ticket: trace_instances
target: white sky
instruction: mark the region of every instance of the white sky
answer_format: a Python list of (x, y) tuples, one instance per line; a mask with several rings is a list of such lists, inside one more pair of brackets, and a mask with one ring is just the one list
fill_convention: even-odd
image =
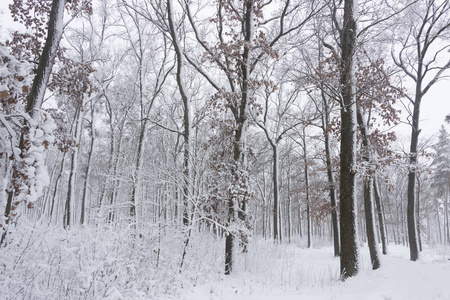
[[(444, 123), (444, 119), (447, 114), (450, 114), (450, 79), (440, 81), (432, 88), (424, 98), (422, 102), (420, 116), (420, 128), (422, 129), (421, 138), (429, 137), (432, 135), (436, 134)], [(13, 0), (0, 0), (0, 41), (4, 41), (8, 37), (9, 28), (18, 26), (18, 24), (14, 24), (11, 19), (8, 6)], [(409, 126), (405, 124), (401, 124), (395, 129), (400, 136), (407, 137), (410, 135), (411, 130)]]

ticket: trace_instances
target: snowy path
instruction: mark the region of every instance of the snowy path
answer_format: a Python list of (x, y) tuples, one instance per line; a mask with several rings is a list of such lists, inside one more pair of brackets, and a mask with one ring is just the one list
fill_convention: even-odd
[[(425, 250), (420, 261), (411, 263), (408, 258), (408, 248), (400, 246), (391, 246), (389, 255), (383, 257), (381, 270), (372, 271), (368, 264), (369, 260), (366, 248), (361, 249), (363, 265), (359, 275), (344, 282), (336, 281), (339, 268), (339, 259), (331, 257), (332, 249), (328, 248), (306, 250), (292, 247), (278, 257), (274, 254), (274, 259), (267, 258), (261, 261), (264, 265), (260, 270), (245, 270), (245, 265), (253, 265), (254, 262), (248, 263), (240, 260), (239, 269), (230, 277), (221, 277), (212, 279), (196, 287), (185, 289), (185, 293), (178, 295), (176, 299), (191, 300), (266, 300), (270, 299), (295, 300), (303, 299), (366, 300), (382, 299), (403, 300), (450, 299), (450, 262), (447, 258), (448, 253), (433, 254)], [(261, 254), (255, 254), (256, 258), (246, 259), (259, 259)]]

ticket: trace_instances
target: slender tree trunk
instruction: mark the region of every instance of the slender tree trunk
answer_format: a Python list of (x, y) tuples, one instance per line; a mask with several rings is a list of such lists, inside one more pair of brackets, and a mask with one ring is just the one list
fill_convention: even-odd
[(386, 255), (388, 251), (387, 246), (387, 231), (386, 229), (384, 213), (383, 204), (381, 200), (380, 191), (378, 186), (378, 182), (376, 174), (374, 177), (373, 184), (376, 208), (378, 216), (382, 246), (382, 252), (385, 256)]
[(83, 188), (81, 204), (80, 225), (85, 223), (85, 210), (87, 194), (87, 188), (88, 186), (91, 169), (91, 162), (93, 151), (95, 139), (94, 124), (94, 103), (91, 108), (91, 122), (90, 137), (91, 137), (90, 141), (88, 157)]
[[(420, 133), (419, 126), (419, 117), (421, 98), (421, 82), (419, 77), (416, 83), (416, 96), (414, 104), (412, 123), (412, 128), (409, 161), (408, 187), (407, 190), (407, 222), (408, 236), (410, 251), (410, 260), (415, 261), (419, 259), (419, 252), (417, 228), (416, 211), (416, 193), (417, 159), (418, 138)], [(421, 65), (420, 63), (418, 73), (422, 74)]]
[(450, 243), (450, 231), (449, 212), (448, 205), (449, 207), (448, 200), (448, 192), (447, 190), (447, 195), (444, 199), (444, 214), (445, 230), (446, 234), (445, 237), (446, 243), (444, 244), (449, 245)]
[(379, 268), (381, 264), (380, 260), (379, 253), (376, 241), (375, 224), (375, 219), (373, 197), (373, 177), (369, 175), (369, 178), (365, 179), (364, 186), (364, 205), (365, 209), (366, 225), (367, 237), (370, 255), (371, 259), (372, 269), (374, 270)]
[(115, 209), (113, 206), (116, 200), (119, 187), (120, 187), (120, 182), (118, 178), (117, 180), (118, 174), (118, 170), (120, 162), (120, 158), (119, 155), (122, 151), (122, 145), (123, 131), (124, 123), (122, 123), (122, 127), (119, 129), (120, 133), (118, 140), (117, 150), (116, 153), (117, 153), (114, 158), (113, 166), (112, 179), (113, 177), (112, 182), (109, 193), (109, 201), (110, 209), (108, 213), (108, 221), (111, 222), (114, 220), (115, 216)]
[(418, 180), (417, 188), (416, 201), (416, 214), (417, 226), (418, 242), (419, 248), (419, 252), (422, 252), (422, 246), (420, 222), (420, 201), (421, 185), (421, 181), (419, 177)]
[(267, 222), (268, 215), (271, 215), (266, 211), (268, 208), (268, 203), (266, 193), (266, 183), (265, 168), (263, 168), (263, 199), (262, 216), (263, 236), (266, 241), (267, 237), (267, 226), (268, 220)]
[(68, 185), (68, 189), (65, 203), (64, 210), (63, 226), (66, 230), (70, 225), (71, 221), (71, 209), (73, 196), (74, 184), (75, 162), (76, 158), (75, 149), (72, 151), (74, 151), (71, 155), (71, 164), (69, 178)]
[(302, 237), (303, 237), (302, 219), (302, 211), (300, 206), (298, 209), (299, 210), (298, 213), (298, 219), (299, 227), (298, 225), (299, 232), (299, 236)]
[(184, 113), (183, 119), (184, 125), (184, 131), (183, 135), (184, 139), (184, 154), (183, 161), (184, 169), (183, 173), (184, 177), (183, 194), (183, 204), (184, 208), (183, 213), (183, 223), (185, 226), (189, 226), (189, 216), (191, 192), (192, 179), (191, 162), (191, 110), (190, 97), (185, 86), (184, 79), (185, 81), (184, 70), (184, 52), (181, 41), (179, 39), (177, 32), (177, 28), (174, 22), (172, 12), (172, 0), (167, 0), (167, 5), (168, 17), (170, 33), (175, 51), (177, 60), (177, 64), (176, 79), (179, 92), (183, 101)]
[(354, 61), (356, 45), (356, 37), (357, 29), (356, 20), (358, 16), (357, 12), (358, 0), (345, 0), (344, 7), (343, 25), (341, 39), (341, 48), (342, 52), (341, 65), (341, 75), (340, 82), (342, 87), (341, 94), (342, 98), (341, 111), (341, 144), (340, 159), (341, 163), (340, 178), (340, 219), (341, 241), (341, 254), (340, 258), (342, 279), (354, 276), (359, 272), (359, 254), (357, 224), (357, 211), (355, 193), (356, 155), (356, 118)]
[(291, 170), (290, 159), (289, 161), (287, 179), (287, 194), (288, 200), (287, 207), (288, 227), (288, 242), (291, 243), (292, 231), (292, 216), (291, 205), (292, 207), (291, 190), (290, 188), (291, 184)]
[(272, 144), (273, 156), (273, 187), (274, 191), (273, 198), (274, 196), (273, 207), (273, 233), (274, 231), (273, 237), (275, 242), (279, 241), (280, 239), (279, 234), (278, 236), (279, 228), (278, 229), (279, 222), (278, 218), (279, 214), (279, 189), (278, 184), (279, 186), (278, 179), (279, 181), (278, 160), (278, 149), (276, 144)]
[(279, 200), (278, 209), (279, 214), (278, 218), (278, 222), (279, 222), (278, 226), (279, 230), (278, 229), (279, 242), (282, 243), (283, 232), (283, 228), (282, 219), (283, 221), (282, 214), (282, 206)]
[(368, 137), (370, 133), (367, 127), (367, 123), (360, 107), (357, 107), (357, 118), (362, 138), (363, 150), (363, 159), (367, 165), (364, 176), (364, 205), (366, 225), (366, 230), (368, 243), (372, 266), (374, 270), (380, 268), (380, 260), (376, 241), (375, 226), (374, 201), (373, 191), (375, 171), (374, 167), (372, 166), (373, 162), (371, 151), (371, 146)]
[[(234, 240), (232, 234), (228, 232), (226, 233), (225, 250), (225, 275), (227, 275), (231, 274), (233, 263), (232, 254), (233, 256), (233, 244)], [(234, 209), (229, 207), (229, 214), (234, 214)], [(231, 218), (230, 221), (228, 222), (231, 222)]]
[[(41, 216), (47, 215), (45, 216), (49, 217), (50, 215), (51, 203), (52, 190), (53, 191), (51, 188), (51, 183), (54, 182), (55, 176), (57, 172), (58, 167), (57, 163), (56, 163), (52, 166), (52, 170), (51, 172), (49, 181), (49, 185), (45, 192), (45, 193), (42, 197), (42, 203), (40, 212)], [(60, 162), (60, 153), (58, 153), (56, 160), (56, 162)], [(48, 165), (48, 161), (46, 160), (46, 165)], [(0, 203), (2, 203), (1, 200), (0, 198)], [(47, 219), (50, 221), (50, 218)], [(48, 155), (47, 157), (46, 159), (48, 159)], [(0, 190), (1, 192), (1, 188), (0, 186)]]
[(336, 198), (336, 190), (333, 171), (331, 160), (331, 151), (329, 133), (328, 131), (329, 119), (328, 102), (323, 92), (322, 93), (323, 107), (322, 128), (324, 135), (326, 167), (327, 169), (327, 175), (329, 187), (329, 194), (332, 211), (331, 216), (332, 220), (332, 224), (334, 247), (334, 253), (335, 257), (340, 256), (340, 248), (338, 218), (338, 210)]
[[(102, 188), (99, 199), (99, 207), (102, 211), (102, 205), (104, 201), (104, 198), (108, 191), (111, 187), (112, 183), (111, 182), (110, 176), (112, 173), (115, 160), (114, 154), (115, 146), (115, 136), (112, 116), (113, 116), (111, 104), (108, 96), (104, 92), (104, 97), (106, 101), (105, 104), (107, 112), (109, 116), (108, 120), (109, 122), (110, 133), (109, 150), (108, 160), (107, 176), (105, 179), (105, 183)], [(124, 120), (126, 116), (125, 113)]]
[(73, 201), (75, 197), (75, 182), (77, 170), (78, 158), (81, 136), (82, 125), (83, 111), (82, 113), (83, 102), (78, 105), (75, 116), (75, 123), (76, 121), (75, 130), (75, 139), (78, 144), (73, 150), (71, 158), (71, 164), (68, 183), (68, 189), (66, 199), (64, 216), (63, 221), (63, 226), (66, 230), (71, 224), (71, 209)]
[(136, 195), (140, 177), (140, 172), (142, 161), (143, 150), (144, 150), (145, 135), (147, 120), (142, 120), (141, 125), (138, 143), (135, 170), (133, 178), (132, 187), (131, 201), (130, 208), (130, 213), (131, 221), (134, 222), (135, 226), (137, 225), (136, 201)]
[(312, 247), (312, 226), (311, 221), (310, 202), (309, 187), (308, 166), (309, 168), (307, 157), (306, 135), (305, 128), (303, 128), (303, 134), (302, 138), (303, 146), (303, 150), (304, 172), (305, 182), (306, 204), (307, 226), (307, 247), (310, 248)]
[(49, 214), (50, 221), (51, 223), (53, 217), (55, 204), (56, 200), (57, 190), (58, 192), (59, 183), (63, 173), (64, 169), (65, 161), (66, 157), (66, 153), (63, 153), (63, 157), (61, 162), (60, 169), (59, 173), (55, 181), (55, 185), (53, 191), (51, 203), (50, 216)]
[[(167, 8), (170, 33), (176, 54), (177, 62), (177, 67), (176, 78), (178, 89), (182, 99), (184, 108), (184, 114), (183, 118), (184, 126), (184, 131), (183, 135), (184, 139), (184, 154), (183, 161), (184, 169), (183, 173), (184, 177), (183, 194), (183, 223), (185, 227), (189, 226), (188, 234), (186, 238), (185, 245), (180, 268), (180, 272), (182, 267), (191, 235), (192, 227), (189, 215), (190, 207), (190, 202), (192, 197), (191, 184), (192, 186), (191, 156), (191, 110), (190, 97), (184, 83), (185, 78), (184, 73), (184, 51), (181, 42), (178, 37), (177, 33), (177, 29), (174, 23), (172, 12), (172, 0), (167, 0)], [(192, 212), (191, 220), (194, 217)]]

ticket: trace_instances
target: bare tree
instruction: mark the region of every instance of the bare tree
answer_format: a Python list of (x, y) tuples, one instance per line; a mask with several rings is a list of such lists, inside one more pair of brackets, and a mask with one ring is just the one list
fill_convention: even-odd
[(415, 85), (413, 94), (404, 93), (408, 103), (407, 107), (410, 112), (411, 139), (409, 153), (409, 166), (407, 195), (408, 199), (407, 212), (408, 236), (410, 248), (410, 260), (415, 261), (419, 258), (419, 254), (416, 213), (416, 185), (419, 135), (421, 131), (419, 127), (420, 117), (420, 108), (423, 98), (438, 80), (444, 76), (444, 72), (450, 68), (450, 60), (441, 56), (450, 46), (445, 40), (450, 28), (450, 0), (443, 1), (428, 0), (417, 2), (408, 9), (402, 21), (408, 24), (407, 32), (402, 34), (394, 45), (392, 56), (394, 62)]
[[(276, 241), (280, 240), (279, 215), (280, 206), (279, 199), (280, 190), (279, 149), (279, 145), (281, 141), (286, 134), (297, 126), (302, 123), (307, 123), (307, 121), (300, 121), (292, 118), (294, 102), (299, 100), (297, 98), (299, 93), (298, 89), (289, 91), (289, 84), (280, 83), (276, 92), (268, 86), (265, 90), (262, 119), (258, 119), (252, 112), (256, 125), (262, 129), (272, 149), (273, 170), (272, 174), (273, 184), (273, 238)], [(275, 106), (272, 110), (276, 113), (271, 115), (269, 109)]]

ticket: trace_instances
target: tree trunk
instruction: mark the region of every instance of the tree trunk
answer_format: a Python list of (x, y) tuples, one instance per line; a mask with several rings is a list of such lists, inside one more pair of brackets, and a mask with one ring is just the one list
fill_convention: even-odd
[(273, 207), (273, 233), (274, 231), (273, 237), (275, 242), (279, 241), (279, 227), (278, 229), (279, 222), (278, 218), (279, 214), (279, 184), (278, 179), (279, 181), (278, 160), (278, 149), (276, 144), (272, 144), (273, 156), (273, 187), (274, 191), (273, 198), (274, 196)]
[(312, 246), (312, 226), (311, 221), (310, 202), (309, 187), (308, 166), (307, 154), (306, 137), (305, 128), (303, 128), (303, 134), (302, 138), (303, 146), (303, 150), (304, 172), (305, 182), (306, 204), (307, 226), (307, 248), (311, 248)]
[(341, 254), (340, 258), (341, 270), (341, 275), (343, 280), (357, 274), (359, 270), (359, 255), (357, 225), (357, 211), (355, 193), (356, 155), (356, 118), (354, 60), (356, 45), (356, 37), (357, 27), (356, 25), (358, 0), (345, 0), (344, 7), (343, 25), (341, 39), (342, 60), (341, 61), (341, 75), (340, 82), (342, 87), (341, 94), (342, 98), (341, 109), (341, 130), (340, 159), (341, 163), (340, 178), (340, 219), (341, 241)]
[(332, 220), (332, 224), (334, 247), (334, 256), (336, 257), (340, 255), (340, 248), (338, 220), (338, 210), (336, 198), (336, 190), (331, 160), (331, 155), (329, 135), (328, 128), (329, 123), (329, 119), (328, 102), (323, 92), (322, 93), (323, 107), (322, 128), (324, 135), (325, 151), (325, 155), (328, 182), (329, 186), (329, 194), (332, 211), (331, 216)]
[[(249, 92), (250, 94), (250, 61), (252, 49), (251, 45), (253, 33), (253, 0), (246, 0), (244, 3), (244, 15), (242, 27), (244, 39), (244, 48), (240, 65), (242, 77), (241, 92), (240, 102), (237, 108), (235, 137), (234, 140), (234, 153), (233, 157), (236, 165), (236, 167), (243, 167), (245, 163), (244, 156), (245, 156), (244, 149), (246, 140), (247, 120), (247, 113), (250, 97)], [(228, 224), (234, 223), (236, 208), (239, 208), (240, 217), (244, 219), (244, 214), (246, 203), (245, 198), (241, 203), (233, 196), (231, 196), (228, 201)], [(231, 275), (233, 259), (233, 235), (229, 232), (226, 239), (225, 252), (225, 275)]]
[(65, 0), (53, 0), (48, 25), (48, 35), (41, 55), (39, 61), (39, 63), (30, 93), (27, 98), (27, 105), (26, 109), (32, 118), (35, 110), (41, 108), (47, 86), (59, 45), (63, 32), (63, 21)]
[(183, 162), (184, 168), (183, 173), (184, 177), (183, 194), (183, 226), (189, 226), (188, 234), (186, 238), (184, 252), (183, 252), (180, 270), (183, 264), (190, 238), (192, 229), (191, 218), (193, 221), (194, 215), (190, 216), (190, 203), (192, 196), (191, 187), (192, 183), (191, 158), (191, 109), (190, 98), (184, 83), (185, 78), (183, 70), (184, 66), (184, 51), (177, 35), (177, 29), (174, 23), (172, 12), (172, 0), (167, 0), (167, 6), (168, 18), (171, 38), (176, 53), (177, 65), (176, 78), (178, 89), (182, 99), (184, 108), (184, 117), (183, 115), (184, 129), (183, 135), (184, 139), (184, 153)]
[(418, 240), (419, 252), (422, 252), (422, 246), (420, 220), (420, 200), (421, 186), (421, 182), (420, 178), (416, 178), (418, 179), (417, 189), (416, 200), (416, 212), (417, 228)]
[(137, 154), (136, 161), (135, 170), (132, 183), (132, 190), (130, 208), (130, 213), (131, 221), (137, 226), (136, 200), (136, 191), (138, 187), (140, 175), (140, 171), (142, 162), (142, 158), (144, 147), (145, 135), (147, 120), (142, 120), (141, 125), (138, 143)]
[(444, 213), (445, 231), (446, 233), (445, 238), (446, 242), (445, 245), (449, 245), (450, 243), (450, 231), (449, 212), (448, 205), (449, 207), (448, 200), (448, 187), (447, 190), (447, 194), (444, 199)]
[(75, 155), (76, 150), (74, 148), (73, 152), (74, 151), (71, 156), (71, 164), (69, 177), (67, 194), (64, 209), (63, 227), (66, 229), (70, 226), (71, 220), (71, 210), (72, 202), (74, 191), (74, 179), (75, 167), (76, 153)]
[(91, 103), (91, 122), (90, 137), (91, 137), (90, 141), (88, 157), (83, 188), (81, 204), (80, 225), (81, 224), (82, 226), (85, 222), (85, 210), (87, 194), (87, 188), (88, 186), (91, 169), (91, 162), (93, 151), (95, 139), (94, 124), (94, 105), (96, 104)]
[(288, 199), (287, 206), (288, 230), (288, 243), (291, 243), (292, 231), (292, 213), (291, 209), (292, 203), (290, 185), (291, 187), (291, 170), (290, 159), (289, 161), (287, 179), (287, 197)]
[(366, 225), (366, 230), (369, 250), (371, 259), (372, 267), (374, 270), (380, 268), (380, 260), (376, 240), (375, 227), (374, 200), (373, 191), (375, 171), (374, 167), (372, 166), (374, 163), (372, 158), (371, 147), (368, 136), (369, 136), (369, 130), (367, 126), (367, 123), (360, 107), (357, 107), (357, 119), (362, 138), (363, 152), (363, 159), (367, 165), (365, 169), (366, 174), (364, 174), (364, 205)]
[(171, 36), (176, 55), (177, 63), (176, 79), (179, 92), (183, 101), (184, 111), (183, 119), (184, 125), (184, 131), (183, 135), (184, 139), (184, 154), (183, 161), (184, 169), (183, 173), (184, 177), (183, 196), (183, 203), (184, 207), (183, 216), (183, 224), (188, 227), (189, 223), (189, 210), (191, 194), (192, 176), (190, 159), (191, 161), (191, 109), (190, 98), (184, 83), (185, 78), (183, 70), (184, 66), (184, 51), (182, 48), (181, 42), (178, 37), (177, 33), (177, 29), (174, 23), (172, 12), (172, 0), (167, 0), (167, 6), (169, 26)]
[[(416, 83), (416, 96), (414, 104), (412, 124), (411, 142), (410, 146), (409, 161), (408, 188), (407, 189), (407, 222), (408, 236), (410, 251), (410, 260), (415, 261), (419, 259), (418, 235), (417, 232), (416, 207), (416, 193), (417, 159), (417, 155), (418, 139), (420, 131), (419, 128), (419, 117), (421, 98), (421, 83), (419, 79)], [(419, 64), (419, 71), (421, 74), (421, 64)]]
[(382, 246), (382, 252), (385, 256), (386, 255), (388, 251), (387, 246), (387, 232), (385, 222), (384, 212), (383, 205), (381, 198), (377, 180), (377, 176), (374, 176), (373, 185), (375, 200), (375, 201), (378, 217)]
[(379, 268), (381, 264), (380, 260), (379, 253), (376, 241), (375, 224), (375, 219), (373, 197), (373, 178), (374, 177), (370, 176), (364, 180), (364, 204), (365, 210), (366, 228), (368, 244), (370, 255), (372, 267), (373, 271), (374, 270)]
[(66, 199), (64, 216), (63, 221), (63, 226), (66, 230), (71, 224), (71, 208), (73, 200), (75, 197), (75, 182), (77, 169), (79, 148), (80, 146), (81, 134), (83, 114), (82, 110), (83, 102), (78, 105), (75, 116), (75, 123), (76, 121), (75, 130), (75, 139), (78, 145), (73, 149), (71, 160), (71, 166), (69, 175), (67, 196)]
[(62, 176), (64, 170), (64, 166), (66, 158), (66, 151), (65, 153), (64, 151), (63, 156), (60, 166), (61, 166), (60, 169), (59, 173), (55, 181), (55, 185), (53, 191), (51, 203), (50, 215), (49, 216), (50, 220), (49, 221), (51, 222), (53, 217), (55, 204), (56, 200), (56, 197), (59, 185), (60, 180)]

